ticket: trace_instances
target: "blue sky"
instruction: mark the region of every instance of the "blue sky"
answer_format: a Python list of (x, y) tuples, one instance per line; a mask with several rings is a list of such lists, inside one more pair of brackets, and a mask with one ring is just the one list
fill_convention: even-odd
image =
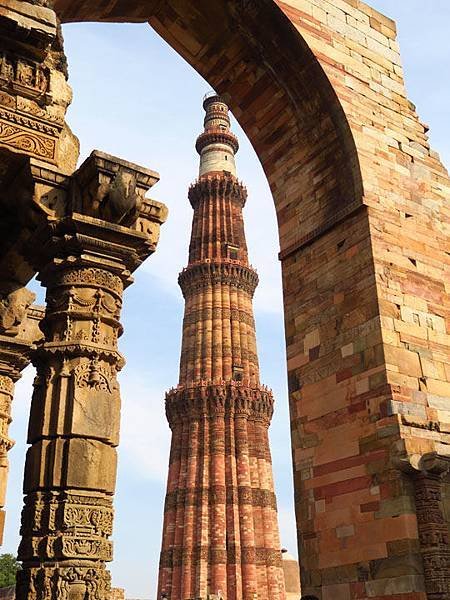
[[(123, 319), (126, 330), (120, 344), (128, 362), (120, 378), (123, 402), (121, 439), (114, 537), (115, 559), (111, 567), (114, 586), (125, 587), (129, 598), (153, 598), (155, 594), (165, 481), (168, 459), (169, 431), (164, 414), (164, 391), (177, 383), (183, 301), (176, 282), (178, 272), (186, 263), (192, 213), (187, 198), (187, 188), (197, 175), (198, 157), (194, 149), (195, 139), (202, 127), (202, 97), (210, 87), (146, 25), (67, 25), (64, 30), (72, 84), (76, 94), (67, 119), (80, 139), (84, 159), (94, 147), (157, 170), (162, 178), (149, 195), (169, 205), (170, 217), (163, 229), (158, 251), (136, 274), (136, 283), (127, 291)], [(245, 215), (249, 250), (252, 262), (259, 272), (261, 283), (254, 297), (262, 381), (273, 388), (277, 404), (271, 432), (271, 438), (283, 544), (296, 554), (281, 291), (280, 271), (277, 259), (278, 243), (273, 204), (265, 177), (255, 154), (235, 121), (232, 127), (240, 138), (241, 148), (237, 156), (238, 174), (250, 191)], [(446, 164), (450, 164), (449, 78), (450, 50), (448, 35), (450, 24), (450, 5), (447, 0), (429, 0), (425, 11), (423, 0), (372, 0), (371, 5), (397, 20), (409, 96), (417, 105), (421, 119), (430, 125), (432, 142)], [(10, 436), (18, 442), (10, 454), (11, 466), (4, 551), (15, 552), (17, 548), (26, 426), (33, 373), (29, 368), (17, 386)]]

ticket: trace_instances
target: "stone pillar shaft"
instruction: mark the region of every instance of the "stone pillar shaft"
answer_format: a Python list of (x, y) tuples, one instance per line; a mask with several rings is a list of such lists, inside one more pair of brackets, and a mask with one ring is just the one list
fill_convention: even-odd
[[(9, 437), (9, 429), (15, 384), (30, 361), (29, 355), (32, 343), (41, 337), (38, 327), (38, 323), (43, 314), (39, 308), (29, 308), (36, 296), (25, 288), (18, 288), (4, 294), (0, 301), (0, 509), (5, 507), (8, 474), (9, 468), (8, 453), (15, 444)], [(0, 544), (2, 543), (5, 514), (4, 510), (0, 510)], [(3, 291), (11, 287), (12, 282), (2, 282)]]
[[(115, 487), (116, 465), (116, 447), (119, 439), (120, 395), (116, 376), (123, 363), (117, 348), (117, 339), (121, 332), (119, 320), (124, 284), (129, 282), (127, 272), (123, 264), (113, 261), (105, 267), (92, 257), (58, 259), (57, 255), (41, 272), (40, 279), (47, 289), (47, 308), (44, 322), (45, 342), (33, 354), (33, 362), (37, 371), (32, 402), (28, 440), (31, 446), (27, 454), (24, 489), (26, 495), (23, 513), (19, 557), (23, 564), (18, 583), (18, 598), (31, 598), (33, 587), (48, 588), (43, 597), (107, 598), (109, 593), (109, 577), (104, 563), (112, 559), (111, 535), (113, 518), (112, 499)], [(63, 243), (62, 230), (56, 246)]]
[(8, 453), (15, 443), (9, 438), (8, 433), (9, 425), (11, 421), (11, 406), (14, 393), (14, 382), (12, 378), (7, 375), (0, 374), (0, 509), (0, 544), (2, 544), (5, 515), (3, 508), (6, 502), (6, 493), (9, 468)]
[(420, 547), (423, 561), (426, 591), (428, 600), (446, 600), (450, 595), (450, 554), (448, 526), (442, 510), (442, 476), (438, 473), (419, 472), (414, 476), (416, 509)]

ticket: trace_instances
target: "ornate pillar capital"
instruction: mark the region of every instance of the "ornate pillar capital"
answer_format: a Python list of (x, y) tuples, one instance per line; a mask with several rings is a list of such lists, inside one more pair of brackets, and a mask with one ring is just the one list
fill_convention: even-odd
[(51, 270), (78, 266), (105, 267), (122, 278), (125, 284), (131, 273), (149, 256), (155, 251), (159, 236), (160, 227), (167, 217), (167, 209), (163, 204), (145, 197), (146, 192), (159, 180), (158, 173), (95, 150), (68, 181), (62, 183), (58, 194), (46, 198), (47, 205), (51, 211), (46, 222), (37, 229), (28, 246), (28, 256), (35, 269), (41, 272), (41, 277), (46, 277)]
[(444, 477), (450, 472), (450, 456), (441, 454), (437, 452), (430, 452), (423, 454), (410, 454), (405, 451), (403, 454), (398, 453), (394, 455), (392, 461), (394, 466), (403, 472), (409, 475), (416, 476), (420, 475), (425, 476)]

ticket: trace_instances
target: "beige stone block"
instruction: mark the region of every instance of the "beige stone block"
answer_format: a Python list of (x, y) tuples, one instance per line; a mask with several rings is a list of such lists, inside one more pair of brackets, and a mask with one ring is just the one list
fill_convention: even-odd
[(382, 331), (382, 338), (384, 343), (393, 346), (399, 346), (400, 344), (400, 338), (399, 333), (395, 332), (384, 329)]
[(336, 528), (336, 535), (338, 538), (342, 538), (351, 537), (355, 535), (355, 526), (352, 524), (348, 525), (343, 525)]
[(401, 373), (396, 373), (388, 370), (387, 375), (387, 382), (390, 384), (397, 385), (415, 390), (419, 390), (419, 384), (418, 379), (413, 377), (409, 377)]
[(345, 346), (341, 347), (341, 353), (343, 358), (350, 356), (353, 354), (354, 354), (354, 347), (353, 343), (350, 343)]
[(309, 332), (305, 335), (304, 342), (304, 353), (307, 354), (311, 348), (313, 348), (319, 345), (320, 345), (320, 333), (319, 329), (316, 329), (310, 332)]
[(340, 584), (326, 586), (322, 586), (322, 600), (351, 600), (350, 585), (346, 583)]
[(386, 597), (404, 594), (411, 594), (425, 591), (422, 577), (418, 575), (406, 575), (404, 576), (400, 576), (369, 581), (366, 582), (366, 591), (369, 598), (376, 597)]
[(91, 440), (73, 438), (68, 441), (67, 456), (67, 470), (65, 474), (65, 483), (66, 487), (79, 489), (94, 490), (101, 491), (112, 494), (115, 489), (117, 462), (117, 454), (114, 448), (95, 440)]
[(442, 396), (446, 396), (450, 398), (450, 383), (445, 381), (441, 381), (429, 378), (426, 378), (426, 385), (428, 392), (434, 395)]
[(399, 368), (400, 373), (413, 377), (422, 377), (422, 371), (419, 356), (416, 352), (412, 352), (404, 349), (387, 345), (384, 347), (386, 362), (395, 365)]
[(406, 323), (395, 318), (394, 323), (395, 330), (401, 333), (404, 333), (413, 337), (415, 337), (421, 340), (425, 340), (428, 338), (427, 331), (426, 327), (420, 327), (420, 325), (414, 325), (412, 322)]
[(424, 358), (421, 355), (420, 359), (423, 373), (424, 376), (434, 379), (446, 381), (445, 365), (442, 363), (435, 360), (431, 360)]
[(428, 303), (417, 296), (412, 296), (408, 294), (403, 295), (403, 300), (406, 306), (409, 306), (410, 308), (419, 310), (423, 312), (428, 312)]
[(355, 387), (357, 395), (363, 394), (369, 391), (370, 387), (369, 381), (370, 381), (368, 376), (364, 378), (356, 381)]
[[(82, 437), (100, 439), (112, 444), (117, 446), (119, 442), (120, 418), (120, 397), (118, 389), (115, 387), (110, 390), (93, 390), (89, 388), (75, 388), (72, 393), (73, 397), (73, 409), (70, 427), (70, 434)], [(69, 430), (64, 433), (68, 434)]]
[(450, 346), (450, 335), (446, 334), (439, 333), (429, 330), (428, 336), (430, 341), (444, 346)]
[(450, 401), (448, 397), (444, 396), (440, 396), (429, 394), (427, 396), (427, 402), (430, 407), (439, 409), (444, 410), (448, 410), (450, 405)]

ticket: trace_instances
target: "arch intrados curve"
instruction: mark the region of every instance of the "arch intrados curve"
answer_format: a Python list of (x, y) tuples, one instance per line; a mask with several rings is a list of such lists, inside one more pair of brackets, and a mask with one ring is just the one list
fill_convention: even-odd
[(55, 8), (63, 22), (95, 21), (100, 22), (147, 22), (192, 66), (221, 94), (228, 94), (230, 107), (251, 141), (266, 173), (274, 197), (278, 218), (282, 253), (306, 243), (321, 229), (327, 230), (327, 223), (336, 222), (336, 215), (345, 213), (346, 208), (361, 204), (363, 188), (357, 150), (347, 118), (335, 91), (318, 60), (300, 34), (274, 1), (228, 0), (173, 0), (165, 1), (123, 0), (96, 2), (85, 0), (55, 0)]

